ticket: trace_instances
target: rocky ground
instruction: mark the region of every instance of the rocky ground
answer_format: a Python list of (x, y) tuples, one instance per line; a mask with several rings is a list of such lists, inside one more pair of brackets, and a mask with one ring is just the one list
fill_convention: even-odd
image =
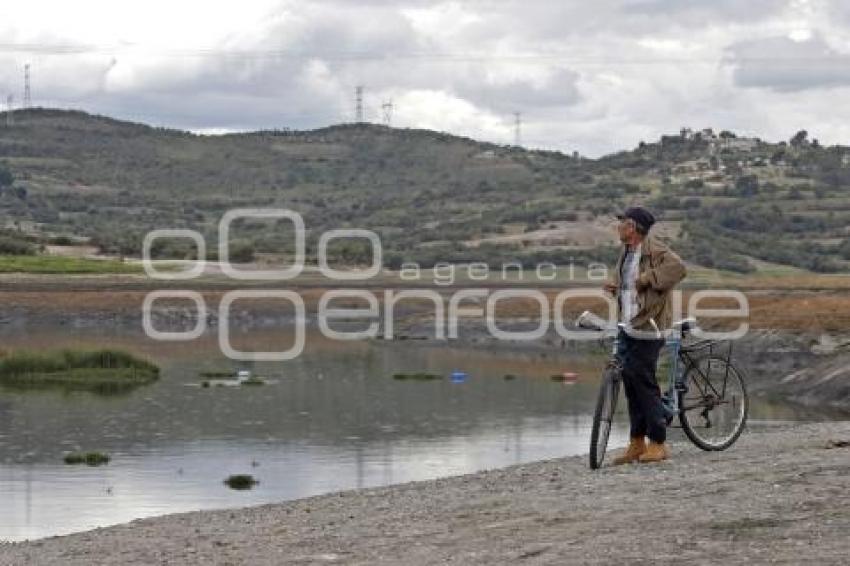
[(302, 500), (243, 509), (198, 512), (158, 517), (73, 535), (0, 546), (0, 564), (8, 565), (289, 564), (682, 564), (846, 564), (850, 542), (850, 421), (773, 428), (747, 432), (730, 451), (705, 453), (686, 443), (673, 443), (673, 460), (654, 465), (631, 465), (590, 472), (583, 457), (540, 462), (463, 476), (371, 489), (336, 493)]

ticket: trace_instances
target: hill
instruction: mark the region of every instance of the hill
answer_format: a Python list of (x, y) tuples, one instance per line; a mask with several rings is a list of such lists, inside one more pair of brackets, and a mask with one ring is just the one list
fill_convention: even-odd
[[(271, 130), (211, 137), (120, 121), (76, 111), (31, 109), (14, 111), (11, 124), (0, 128), (0, 225), (7, 227), (0, 237), (0, 247), (22, 249), (19, 240), (46, 243), (92, 243), (108, 253), (138, 256), (144, 234), (152, 228), (190, 228), (203, 232), (214, 255), (217, 224), (224, 211), (236, 207), (285, 207), (301, 212), (308, 228), (308, 255), (313, 255), (318, 235), (331, 228), (369, 228), (381, 234), (387, 265), (396, 267), (404, 260), (430, 264), (436, 261), (540, 262), (611, 261), (615, 253), (610, 214), (634, 202), (650, 206), (662, 220), (659, 229), (692, 263), (744, 272), (781, 265), (824, 273), (850, 270), (850, 147), (824, 147), (801, 132), (788, 142), (773, 143), (707, 130), (681, 133), (598, 159), (491, 144), (428, 130), (394, 129), (372, 124), (346, 124), (310, 131)], [(240, 257), (292, 252), (287, 227), (246, 220), (236, 225), (234, 245)], [(333, 251), (338, 259), (352, 263), (368, 261), (368, 248), (340, 241)], [(160, 257), (181, 257), (193, 253), (185, 241), (159, 245), (155, 251)]]

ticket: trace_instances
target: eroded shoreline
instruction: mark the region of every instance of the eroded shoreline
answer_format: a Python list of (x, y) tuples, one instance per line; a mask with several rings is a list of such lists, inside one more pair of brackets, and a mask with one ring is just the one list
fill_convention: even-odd
[[(847, 291), (818, 292), (754, 291), (748, 295), (751, 301), (750, 332), (734, 344), (734, 360), (745, 372), (753, 393), (814, 408), (822, 408), (850, 413), (850, 297)], [(143, 279), (125, 277), (120, 284), (112, 286), (109, 278), (87, 278), (86, 285), (95, 285), (100, 288), (64, 289), (56, 278), (41, 278), (55, 287), (46, 290), (23, 290), (20, 283), (0, 294), (0, 333), (42, 328), (109, 328), (142, 330), (142, 304), (147, 291), (133, 286)], [(551, 356), (560, 356), (593, 348), (595, 344), (563, 340), (552, 327), (542, 338), (531, 341), (504, 341), (495, 339), (480, 320), (465, 317), (460, 320), (458, 338), (434, 341), (433, 305), (425, 303), (400, 303), (395, 310), (395, 335), (398, 340), (415, 340), (423, 346), (466, 348), (537, 350)], [(249, 301), (232, 311), (230, 325), (243, 330), (281, 328), (292, 325), (292, 314), (277, 299)], [(177, 330), (192, 328), (195, 323), (195, 307), (184, 302), (156, 314), (154, 324), (158, 329)], [(528, 306), (519, 301), (497, 314), (499, 329), (534, 328), (538, 322), (529, 313)], [(214, 286), (199, 290), (207, 304), (207, 327), (214, 334), (218, 325), (217, 306), (226, 291)], [(316, 326), (316, 306), (326, 288), (307, 286), (297, 289), (306, 304), (307, 324)], [(576, 316), (585, 305), (577, 304), (569, 316)], [(9, 284), (11, 279), (7, 275), (3, 282)]]
[(82, 533), (27, 542), (0, 545), (0, 564), (334, 564), (503, 564), (525, 562), (536, 564), (681, 563), (793, 563), (842, 564), (850, 550), (850, 447), (836, 446), (850, 439), (850, 421), (777, 427), (745, 434), (730, 451), (715, 453), (702, 452), (688, 443), (674, 443), (674, 460), (651, 466), (635, 465), (590, 472), (583, 457), (545, 461), (448, 478), (331, 494), (294, 501), (240, 509), (193, 512), (157, 517)]

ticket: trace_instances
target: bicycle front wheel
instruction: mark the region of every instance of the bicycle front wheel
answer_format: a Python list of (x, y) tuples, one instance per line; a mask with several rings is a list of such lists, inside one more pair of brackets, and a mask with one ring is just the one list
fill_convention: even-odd
[(709, 451), (717, 451), (726, 449), (734, 443), (742, 433), (745, 426), (748, 412), (748, 397), (744, 381), (739, 371), (723, 358), (709, 356), (695, 360), (686, 368), (684, 379), (686, 390), (680, 393), (680, 412), (679, 417), (683, 430), (688, 438), (701, 449)]
[(591, 432), (590, 447), (590, 469), (599, 469), (602, 465), (606, 451), (619, 391), (619, 368), (610, 365), (604, 373), (594, 414)]

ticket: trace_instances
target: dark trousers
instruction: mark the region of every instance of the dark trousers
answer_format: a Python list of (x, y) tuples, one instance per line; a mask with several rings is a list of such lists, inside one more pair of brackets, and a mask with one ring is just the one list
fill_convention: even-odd
[(654, 442), (663, 443), (666, 439), (666, 420), (656, 376), (656, 367), (660, 351), (665, 343), (664, 339), (653, 339), (649, 340), (633, 338), (621, 330), (618, 336), (618, 349), (617, 354), (623, 366), (623, 382), (627, 400), (631, 426), (630, 433), (632, 438), (647, 436)]

